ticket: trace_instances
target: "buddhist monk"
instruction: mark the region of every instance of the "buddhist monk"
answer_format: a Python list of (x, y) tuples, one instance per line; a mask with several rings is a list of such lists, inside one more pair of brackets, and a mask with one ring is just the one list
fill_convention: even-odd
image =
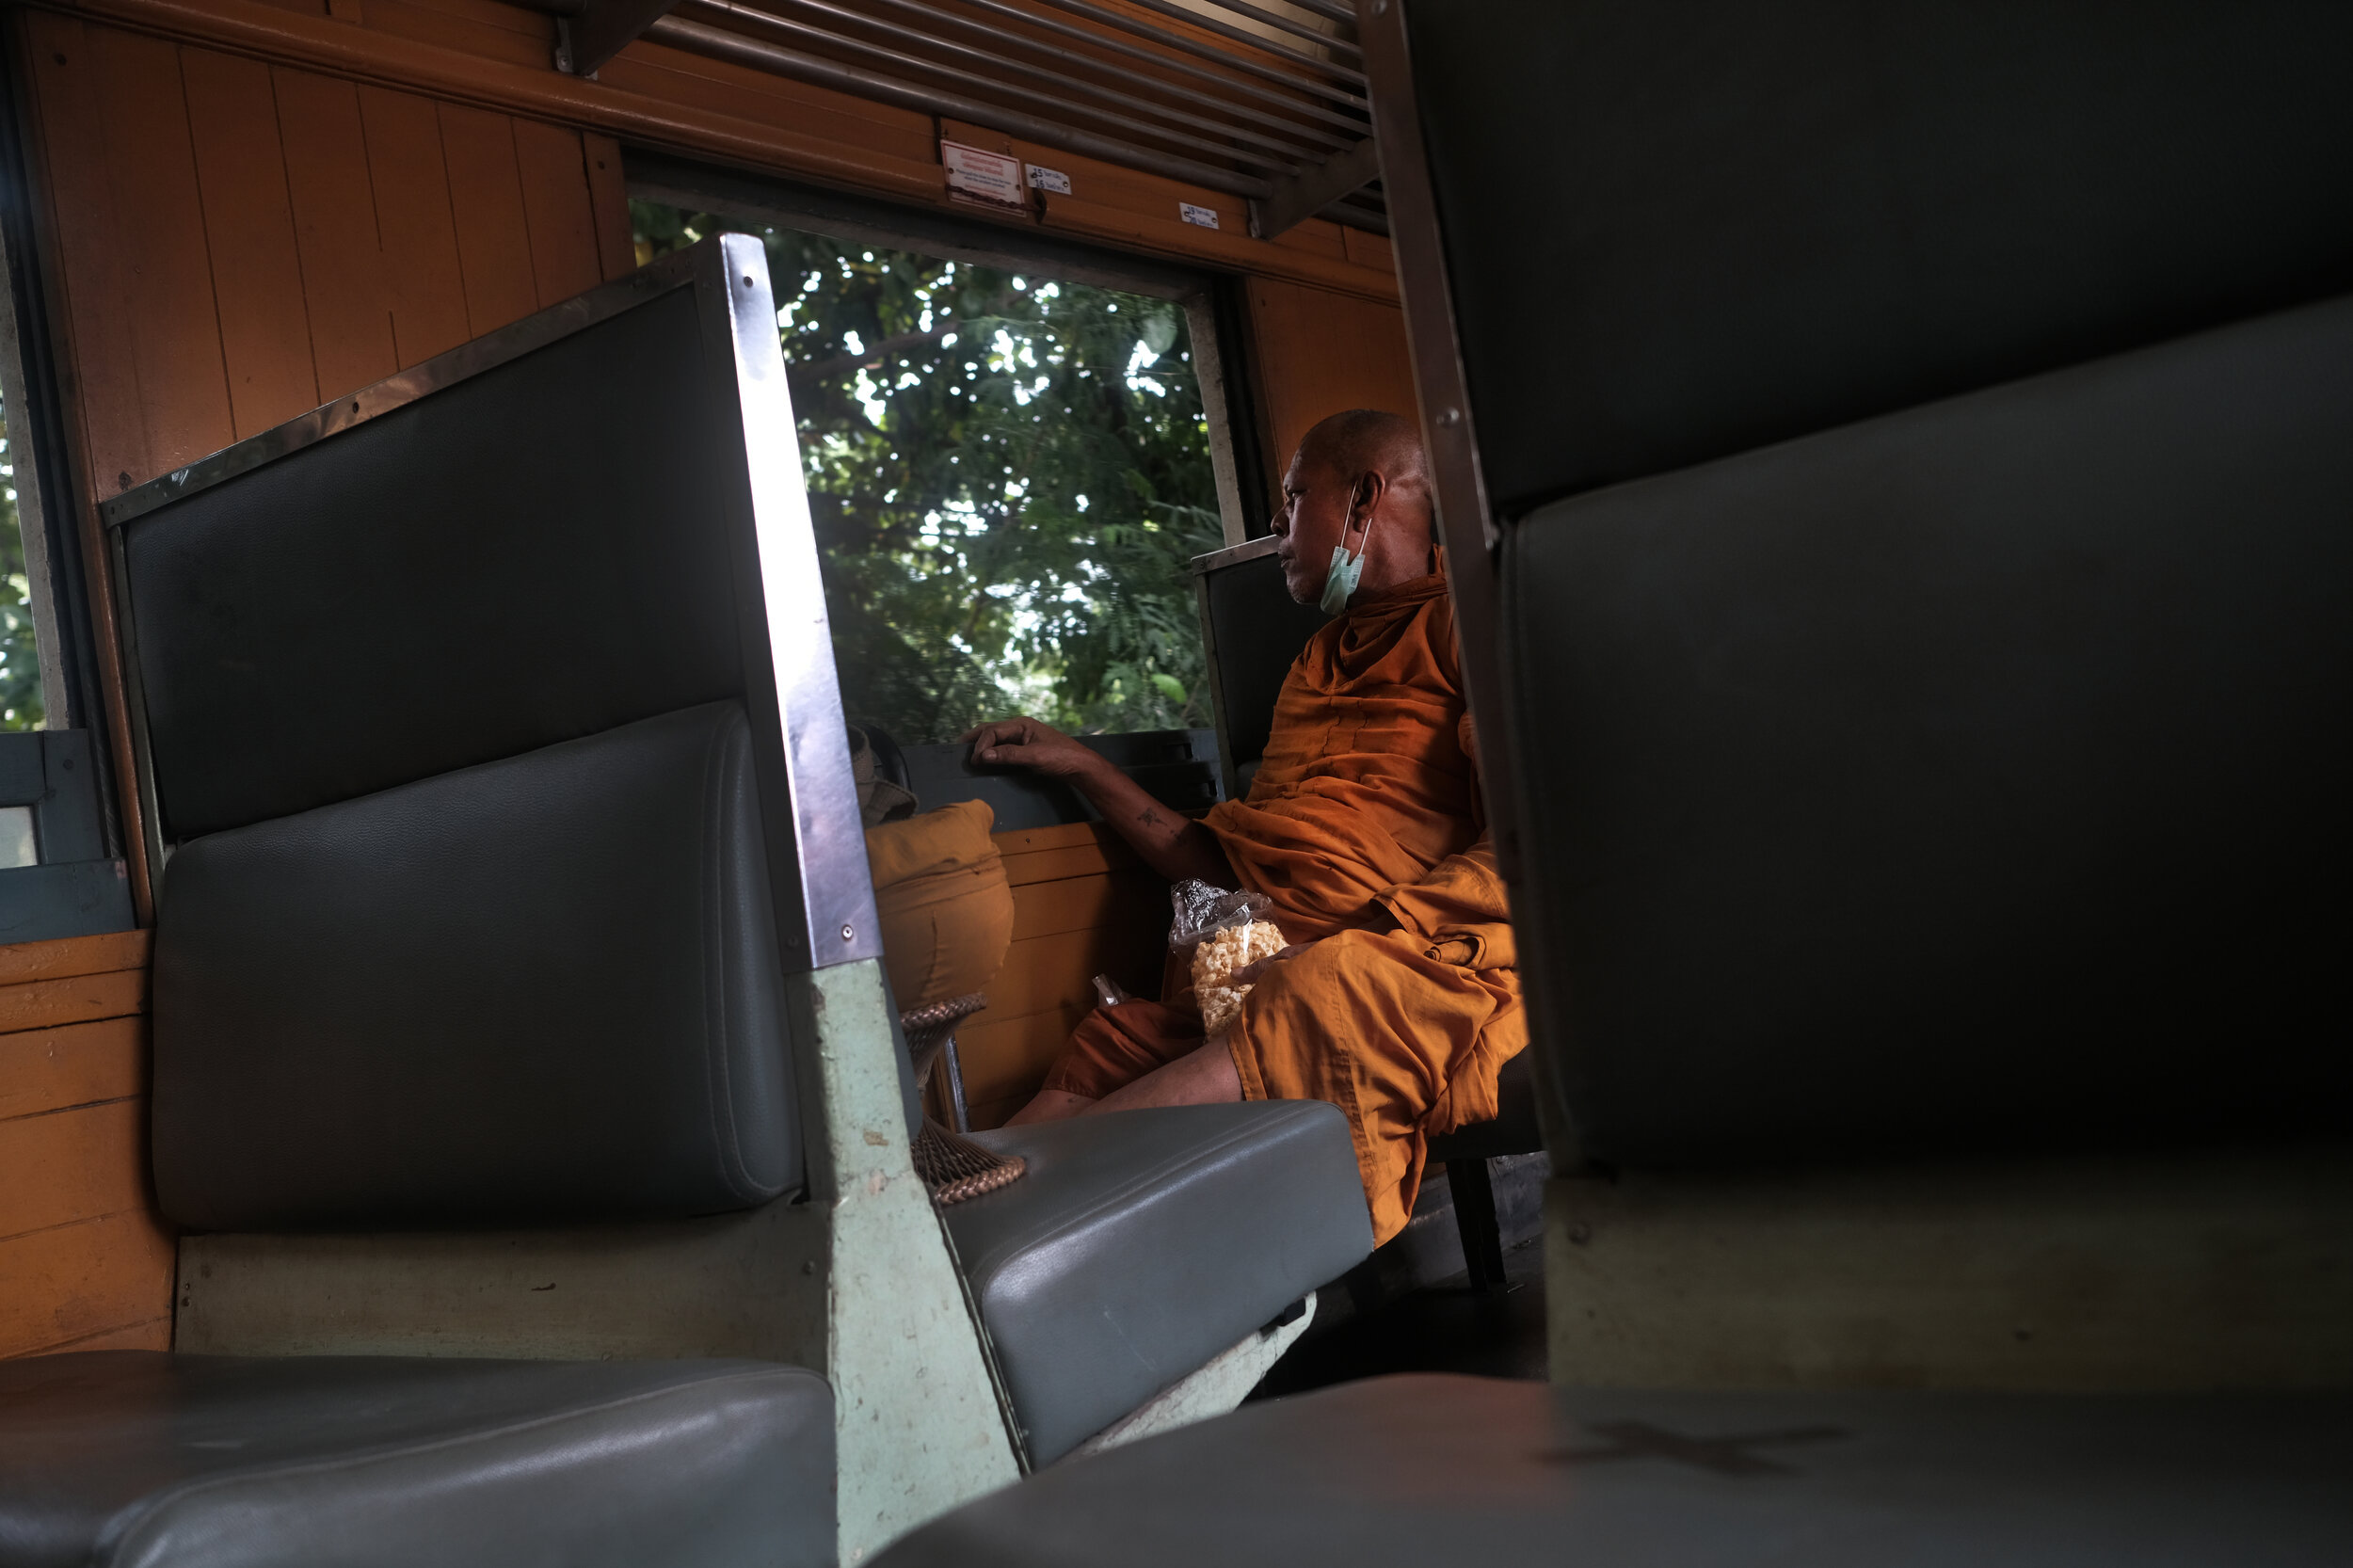
[(1289, 465), (1274, 530), (1290, 595), (1337, 612), (1292, 663), (1278, 698), (1271, 741), (1247, 795), (1193, 821), (1160, 804), (1097, 753), (1027, 717), (984, 725), (969, 734), (977, 762), (1028, 767), (1077, 787), (1159, 874), (1266, 894), (1288, 945), (1278, 955), (1236, 973), (1254, 985), (1222, 1036), (1205, 1041), (1198, 1010), (1136, 1000), (1089, 1015), (1016, 1123), (1153, 1106), (1282, 1098), (1328, 1100), (1347, 1113), (1377, 1240), (1396, 1235), (1413, 1212), (1430, 1137), (1497, 1114), (1498, 1069), (1527, 1043), (1507, 902), (1481, 819), (1476, 757), (1423, 454), (1415, 428), (1396, 415), (1361, 409), (1327, 418), (1305, 437)]

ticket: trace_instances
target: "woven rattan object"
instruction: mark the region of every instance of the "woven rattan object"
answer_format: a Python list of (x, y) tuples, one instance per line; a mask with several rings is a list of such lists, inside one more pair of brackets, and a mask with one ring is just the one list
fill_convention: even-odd
[[(924, 1116), (912, 1148), (914, 1167), (938, 1206), (950, 1206), (997, 1190), (1021, 1177), (1027, 1167), (1023, 1157), (1000, 1155)], [(900, 1020), (907, 1041), (917, 1083), (926, 1082), (937, 1057), (960, 1021), (985, 1006), (985, 996), (975, 993), (902, 1014)]]

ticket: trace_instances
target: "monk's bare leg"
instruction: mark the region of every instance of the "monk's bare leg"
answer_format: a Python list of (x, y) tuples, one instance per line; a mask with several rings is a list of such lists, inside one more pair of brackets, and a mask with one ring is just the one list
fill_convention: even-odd
[(1006, 1121), (1007, 1126), (1060, 1120), (1082, 1114), (1099, 1103), (1096, 1098), (1059, 1090), (1044, 1089)]
[(1151, 1107), (1240, 1102), (1243, 1098), (1240, 1076), (1226, 1044), (1222, 1040), (1209, 1042), (1099, 1099), (1084, 1105), (1076, 1115)]

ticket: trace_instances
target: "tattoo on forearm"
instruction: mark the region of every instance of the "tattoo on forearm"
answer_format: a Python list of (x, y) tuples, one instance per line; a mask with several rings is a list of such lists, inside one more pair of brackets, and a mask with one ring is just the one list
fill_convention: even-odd
[(1147, 808), (1142, 814), (1139, 820), (1141, 824), (1150, 826), (1160, 826), (1166, 820), (1155, 809)]

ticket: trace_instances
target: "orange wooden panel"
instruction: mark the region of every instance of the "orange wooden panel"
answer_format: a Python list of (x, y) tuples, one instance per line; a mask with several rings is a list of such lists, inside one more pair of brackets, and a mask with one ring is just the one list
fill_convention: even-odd
[(0, 1237), (13, 1236), (144, 1207), (145, 1203), (146, 1107), (143, 1098), (130, 1098), (0, 1122)]
[(1033, 1089), (1029, 1095), (1015, 1093), (981, 1100), (972, 1099), (968, 1093), (968, 1112), (970, 1126), (976, 1130), (990, 1130), (1002, 1127), (1034, 1093)]
[(1359, 264), (1393, 273), (1395, 268), (1394, 251), (1390, 241), (1385, 236), (1355, 229), (1342, 230), (1349, 259)]
[(58, 1349), (168, 1348), (176, 1259), (173, 1240), (150, 1215), (136, 1209), (0, 1241), (0, 1355), (14, 1356)]
[(945, 195), (937, 163), (936, 120), (929, 115), (858, 98), (639, 40), (599, 72), (600, 83), (659, 101), (701, 104), (751, 121), (833, 144), (845, 153), (890, 169), (904, 183), (910, 164), (928, 167), (923, 194)]
[(0, 1032), (55, 1027), (72, 1023), (129, 1016), (146, 1010), (148, 988), (148, 971), (136, 969), (38, 981), (0, 987)]
[(157, 472), (149, 457), (138, 388), (132, 313), (122, 307), (131, 295), (131, 256), (118, 239), (115, 198), (106, 157), (104, 71), (88, 33), (103, 31), (54, 12), (20, 11), (27, 40), (28, 71), (38, 106), (42, 159), (59, 266), (53, 282), (63, 298), (71, 343), (66, 360), (68, 399), (78, 407), (95, 501)]
[(452, 14), (442, 8), (393, 0), (367, 0), (365, 24), (372, 31), (444, 47), (461, 49), (472, 55), (534, 69), (550, 70), (552, 55), (552, 18), (534, 17), (517, 8), (499, 6), (496, 9), (515, 11), (526, 20), (537, 20), (544, 30), (537, 34)]
[(1111, 829), (1098, 823), (1076, 823), (1037, 828), (1009, 830), (994, 833), (992, 837), (1003, 856), (1092, 844), (1107, 848), (1121, 842)]
[(1252, 279), (1246, 288), (1260, 393), (1260, 413), (1275, 482), (1305, 432), (1327, 415), (1353, 408), (1385, 408), (1414, 420), (1418, 412), (1401, 312), (1395, 306), (1273, 280)]
[(471, 334), (476, 338), (531, 313), (538, 307), (511, 120), (506, 117), (443, 103), (438, 107), (465, 287)]
[(1080, 877), (1027, 885), (1016, 891), (1015, 940), (1096, 927), (1140, 919), (1139, 909), (1165, 908), (1165, 884), (1150, 873), (1138, 872)]
[(1011, 944), (1003, 966), (985, 986), (991, 1008), (982, 1018), (1016, 1016), (1059, 1006), (1092, 1006), (1097, 1000), (1092, 983), (1096, 974), (1107, 974), (1133, 995), (1157, 996), (1165, 938), (1158, 928), (1094, 928), (1031, 938)]
[[(174, 1320), (168, 1314), (124, 1327), (105, 1330), (46, 1347), (41, 1353), (122, 1350), (146, 1351), (168, 1351), (171, 1348)], [(171, 1277), (164, 1276), (168, 1302)]]
[[(491, 28), (530, 38), (541, 44), (540, 62), (552, 61), (554, 33), (552, 17), (500, 0), (412, 0), (408, 8), (442, 20), (443, 24)], [(376, 7), (385, 0), (370, 0), (372, 17)], [(456, 46), (454, 38), (442, 40)]]
[(1134, 869), (1142, 864), (1138, 856), (1124, 845), (1087, 844), (1002, 856), (1009, 883), (1016, 886), (1084, 874), (1097, 874), (1115, 870)]
[(516, 120), (513, 130), (538, 304), (545, 309), (596, 285), (602, 277), (597, 228), (590, 198), (580, 132), (528, 120)]
[(0, 1035), (0, 1125), (9, 1119), (141, 1095), (146, 1085), (145, 1020), (137, 1016), (125, 1017)]
[(393, 342), (391, 296), (376, 219), (358, 89), (349, 82), (280, 67), (273, 74), (321, 399), (328, 402), (392, 375), (400, 366)]
[(235, 435), (241, 439), (275, 426), (320, 404), (297, 248), (269, 69), (259, 61), (191, 47), (182, 50), (182, 64)]
[(360, 87), (359, 99), (385, 276), (391, 297), (394, 347), (400, 368), (412, 366), (464, 343), (472, 336), (436, 106), (430, 99), (378, 88)]
[(1083, 1007), (1066, 1007), (966, 1027), (957, 1032), (959, 1061), (965, 1078), (968, 1106), (1032, 1096), (1087, 1009)]
[(0, 984), (143, 968), (149, 963), (151, 934), (143, 930), (0, 946)]
[(92, 29), (90, 38), (103, 76), (107, 163), (114, 189), (117, 244), (124, 248), (131, 262), (126, 295), (100, 305), (131, 317), (148, 458), (162, 472), (225, 447), (235, 439), (195, 160), (176, 45), (161, 40), (108, 29)]
[(624, 166), (619, 143), (611, 136), (591, 133), (582, 136), (600, 269), (608, 281), (632, 272), (636, 265)]

